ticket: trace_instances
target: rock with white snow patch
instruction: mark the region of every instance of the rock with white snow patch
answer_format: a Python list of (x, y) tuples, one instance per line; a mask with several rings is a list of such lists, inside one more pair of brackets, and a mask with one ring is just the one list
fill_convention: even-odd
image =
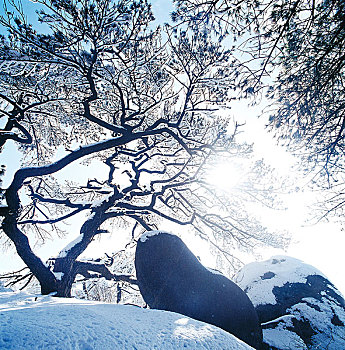
[(345, 349), (345, 302), (343, 296), (325, 276), (315, 268), (297, 259), (285, 256), (277, 256), (265, 261), (248, 264), (240, 271), (235, 280), (248, 295), (253, 303), (263, 327), (264, 341), (273, 349), (285, 350), (290, 349), (323, 349), (334, 350)]
[(176, 312), (217, 326), (229, 332), (257, 349), (262, 347), (262, 332), (255, 309), (246, 294), (234, 283), (219, 273), (214, 273), (204, 267), (183, 242), (179, 237), (165, 232), (151, 231), (141, 236), (137, 244), (135, 259), (136, 273), (140, 291), (146, 303), (152, 308)]

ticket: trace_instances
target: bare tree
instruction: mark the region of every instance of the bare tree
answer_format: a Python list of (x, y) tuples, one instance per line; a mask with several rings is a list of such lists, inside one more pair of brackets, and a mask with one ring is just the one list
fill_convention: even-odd
[(260, 92), (265, 92), (272, 103), (268, 111), (270, 129), (284, 145), (300, 157), (301, 168), (307, 172), (314, 172), (312, 184), (325, 189), (331, 187), (331, 196), (321, 203), (322, 210), (321, 218), (331, 213), (343, 215), (342, 209), (345, 203), (343, 194), (344, 190), (344, 74), (345, 6), (343, 1), (337, 0), (314, 1), (310, 0), (278, 1), (244, 1), (234, 2), (226, 0), (210, 1), (189, 0), (187, 1), (176, 1), (177, 9), (173, 16), (177, 20), (183, 20), (196, 30), (203, 26), (214, 33), (221, 41), (226, 39), (236, 46), (236, 58), (232, 63), (238, 71), (237, 84), (241, 93), (256, 96)]
[[(270, 234), (245, 212), (243, 203), (217, 194), (212, 186), (205, 181), (205, 170), (218, 154), (231, 156), (250, 153), (250, 147), (236, 144), (234, 140), (239, 125), (234, 125), (231, 134), (227, 133), (228, 120), (219, 116), (216, 111), (229, 105), (235, 73), (229, 63), (231, 52), (210, 41), (206, 32), (190, 32), (180, 28), (150, 29), (149, 24), (153, 17), (150, 6), (146, 1), (121, 0), (117, 1), (50, 1), (42, 0), (38, 19), (46, 26), (43, 34), (27, 22), (22, 9), (14, 2), (7, 3), (7, 15), (0, 18), (0, 22), (10, 33), (8, 38), (2, 37), (0, 90), (1, 116), (8, 118), (1, 144), (11, 139), (20, 144), (20, 150), (25, 154), (26, 164), (15, 173), (12, 183), (5, 191), (7, 206), (2, 211), (2, 231), (13, 243), (19, 255), (39, 282), (43, 294), (54, 292), (59, 296), (70, 296), (72, 285), (78, 275), (86, 278), (103, 277), (109, 280), (135, 282), (132, 276), (114, 274), (104, 260), (83, 260), (78, 258), (98, 235), (107, 233), (106, 222), (126, 220), (132, 227), (133, 239), (139, 234), (138, 228), (149, 230), (158, 228), (160, 220), (166, 220), (184, 226), (189, 226), (220, 249), (230, 245), (251, 248), (258, 244), (278, 245), (282, 243), (280, 238)], [(59, 223), (79, 213), (85, 213), (87, 217), (80, 227), (80, 236), (46, 264), (34, 253), (29, 238), (35, 235), (44, 240), (53, 231), (59, 233)], [(53, 176), (80, 159), (90, 162), (101, 161), (108, 169), (105, 179), (90, 179), (82, 187), (69, 181), (63, 184)], [(222, 250), (231, 264), (235, 259), (229, 250)]]

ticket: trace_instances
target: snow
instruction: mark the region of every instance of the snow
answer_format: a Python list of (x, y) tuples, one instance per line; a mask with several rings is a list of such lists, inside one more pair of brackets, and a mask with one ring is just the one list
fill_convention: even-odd
[(213, 274), (218, 275), (224, 276), (224, 274), (217, 270), (212, 268), (206, 267), (207, 270)]
[(93, 201), (91, 207), (91, 208), (95, 208), (99, 207), (104, 203), (108, 201), (113, 195), (113, 193), (111, 193), (107, 195), (100, 199), (96, 200)]
[[(246, 291), (254, 306), (275, 305), (277, 302), (273, 290), (283, 304), (285, 297), (287, 301), (281, 316), (262, 324), (264, 342), (276, 348), (288, 350), (303, 349), (316, 350), (323, 349), (334, 350), (345, 349), (345, 305), (341, 293), (329, 283), (327, 278), (316, 268), (297, 259), (286, 256), (276, 256), (266, 261), (252, 263), (245, 266), (236, 277), (236, 282)], [(284, 294), (290, 286), (297, 283), (309, 283), (311, 291), (305, 294), (298, 295), (294, 288), (291, 289), (292, 296), (290, 304), (289, 297)], [(282, 287), (288, 286), (281, 294), (275, 287)], [(257, 310), (265, 310), (268, 314), (271, 307), (257, 308)], [(320, 276), (315, 281), (307, 276)]]
[(64, 248), (61, 250), (58, 256), (58, 258), (62, 258), (66, 257), (67, 253), (76, 245), (81, 242), (83, 238), (83, 234), (79, 234), (79, 236), (71, 242)]
[(56, 278), (56, 279), (61, 280), (64, 274), (63, 272), (53, 272), (53, 273)]
[[(317, 332), (314, 337), (315, 342), (325, 343), (324, 338), (333, 340), (328, 349), (337, 349), (338, 344), (344, 344), (345, 331), (343, 326), (339, 327), (335, 327), (332, 323), (333, 316), (337, 315), (342, 323), (345, 323), (345, 316), (344, 309), (336, 303), (332, 302), (329, 298), (322, 298), (322, 302), (319, 301), (313, 298), (304, 298), (303, 300), (309, 303), (299, 303), (295, 305), (288, 311), (295, 315), (297, 319), (304, 320), (309, 320), (311, 325)], [(313, 306), (317, 306), (316, 310)]]
[(262, 326), (272, 323), (278, 323), (278, 325), (274, 328), (263, 329), (263, 336), (264, 342), (279, 349), (294, 350), (296, 349), (307, 350), (307, 348), (302, 338), (296, 333), (290, 330), (294, 328), (292, 320), (296, 316), (292, 315), (284, 315), (276, 319), (262, 324)]
[(268, 325), (273, 323), (277, 323), (281, 321), (285, 321), (286, 325), (287, 323), (291, 323), (291, 319), (295, 317), (294, 315), (284, 315), (282, 316), (281, 316), (273, 320), (271, 320), (267, 322), (261, 323), (261, 327), (262, 326)]
[(308, 349), (302, 339), (296, 334), (285, 329), (268, 329), (264, 331), (264, 341), (271, 346), (277, 347), (279, 349), (294, 350), (292, 349), (304, 350), (308, 350)]
[[(312, 266), (301, 262), (301, 260), (286, 256), (275, 256), (270, 259), (261, 263), (254, 262), (247, 265), (238, 273), (235, 281), (241, 288), (245, 290), (253, 304), (256, 306), (264, 304), (276, 304), (276, 299), (272, 289), (275, 287), (281, 287), (287, 283), (306, 283), (308, 275), (319, 275), (326, 278), (323, 274)], [(255, 285), (255, 291), (249, 287)], [(272, 275), (267, 275), (268, 271)]]
[(140, 236), (140, 241), (143, 243), (145, 243), (149, 238), (160, 234), (161, 233), (168, 233), (168, 232), (156, 230), (151, 230), (153, 231), (147, 231)]
[(187, 317), (179, 314), (165, 311), (144, 309), (135, 306), (110, 304), (67, 298), (56, 298), (50, 295), (46, 296), (10, 291), (0, 286), (0, 349), (30, 350), (41, 349), (47, 350), (68, 349), (82, 350), (133, 349), (141, 350), (150, 349), (188, 349), (251, 350), (251, 347), (219, 328)]

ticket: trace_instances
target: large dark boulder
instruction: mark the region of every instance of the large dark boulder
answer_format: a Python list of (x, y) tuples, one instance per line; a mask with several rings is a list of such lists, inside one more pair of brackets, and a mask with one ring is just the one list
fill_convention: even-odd
[(291, 349), (325, 349), (332, 350), (345, 349), (345, 302), (341, 294), (329, 280), (319, 271), (313, 267), (297, 259), (285, 256), (277, 256), (266, 261), (248, 264), (240, 271), (235, 280), (248, 295), (254, 305), (263, 328), (264, 341), (273, 349), (286, 350)]
[(137, 244), (135, 259), (136, 273), (140, 291), (145, 301), (151, 308), (177, 312), (195, 319), (215, 325), (231, 333), (256, 349), (260, 349), (262, 344), (262, 333), (256, 312), (247, 295), (234, 283), (221, 274), (213, 272), (204, 267), (183, 242), (179, 237), (165, 232), (152, 231), (142, 235)]

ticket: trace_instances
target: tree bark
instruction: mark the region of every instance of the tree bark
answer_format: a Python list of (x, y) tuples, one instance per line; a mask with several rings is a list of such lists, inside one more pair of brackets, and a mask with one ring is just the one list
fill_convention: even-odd
[(41, 293), (45, 295), (57, 291), (58, 284), (54, 274), (50, 271), (48, 267), (44, 265), (41, 259), (35, 255), (35, 254), (31, 249), (28, 239), (18, 228), (16, 224), (16, 220), (14, 216), (10, 214), (6, 216), (3, 222), (2, 227), (7, 236), (11, 239), (15, 246), (18, 254), (38, 280), (40, 284), (41, 288)]

